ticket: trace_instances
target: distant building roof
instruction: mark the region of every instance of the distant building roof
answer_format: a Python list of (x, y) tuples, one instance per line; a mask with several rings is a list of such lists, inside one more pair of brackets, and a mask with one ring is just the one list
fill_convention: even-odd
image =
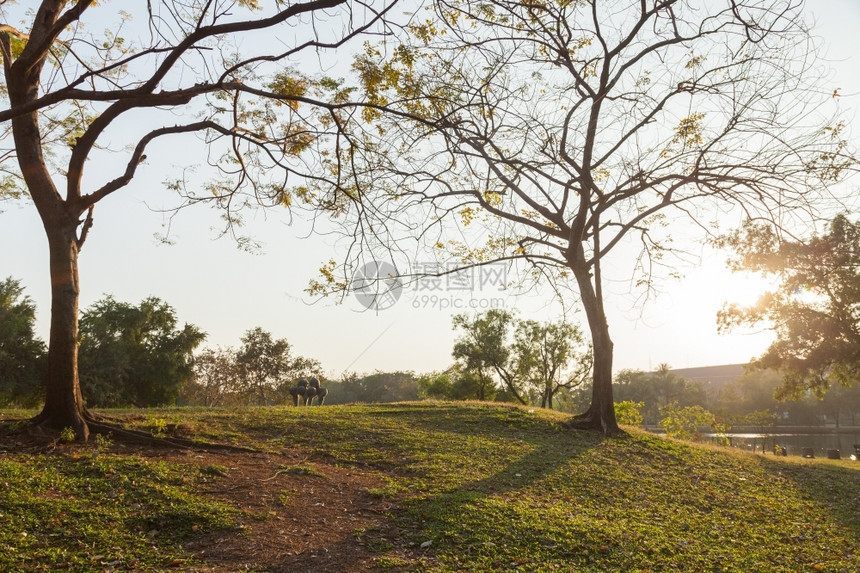
[(744, 375), (745, 371), (745, 364), (731, 364), (727, 365), (723, 365), (678, 369), (670, 370), (673, 374), (691, 381), (709, 382), (719, 385), (732, 382)]

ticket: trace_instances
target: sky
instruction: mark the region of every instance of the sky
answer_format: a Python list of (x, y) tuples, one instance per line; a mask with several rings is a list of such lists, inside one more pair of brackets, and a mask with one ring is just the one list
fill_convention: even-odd
[[(451, 327), (451, 314), (499, 307), (514, 311), (521, 317), (552, 321), (562, 317), (562, 306), (546, 293), (502, 290), (492, 268), (480, 287), (470, 291), (426, 280), (407, 286), (394, 306), (377, 312), (367, 311), (357, 298), (315, 301), (304, 292), (323, 262), (343, 256), (344, 243), (334, 237), (311, 234), (306, 222), (292, 219), (286, 210), (257, 212), (246, 228), (263, 247), (256, 255), (239, 250), (229, 238), (218, 238), (219, 213), (202, 205), (184, 210), (171, 220), (165, 210), (177, 204), (177, 198), (164, 188), (164, 181), (196, 161), (189, 139), (148, 151), (147, 166), (129, 187), (97, 205), (94, 226), (80, 256), (82, 310), (106, 294), (134, 304), (149, 296), (160, 297), (175, 308), (180, 321), (195, 324), (209, 334), (204, 346), (237, 346), (244, 331), (259, 326), (290, 342), (296, 354), (319, 360), (328, 378), (337, 378), (346, 372), (409, 370), (420, 373), (448, 368), (455, 335)], [(726, 271), (722, 255), (701, 248), (697, 264), (680, 269), (684, 278), (662, 284), (660, 295), (643, 304), (625, 279), (607, 283), (607, 314), (615, 349), (615, 368), (655, 369), (661, 362), (679, 368), (746, 362), (763, 351), (772, 339), (770, 331), (747, 331), (718, 335), (715, 315), (724, 302), (752, 303), (767, 285), (762, 280)], [(33, 205), (6, 205), (0, 216), (0, 279), (10, 276), (20, 280), (37, 306), (38, 335), (47, 340), (50, 303), (47, 244)], [(860, 0), (809, 0), (808, 7), (834, 73), (834, 88), (841, 88), (843, 106), (854, 119), (860, 106)], [(584, 315), (574, 312), (564, 317), (585, 326)], [(164, 244), (155, 236), (164, 233), (169, 223), (171, 244)]]

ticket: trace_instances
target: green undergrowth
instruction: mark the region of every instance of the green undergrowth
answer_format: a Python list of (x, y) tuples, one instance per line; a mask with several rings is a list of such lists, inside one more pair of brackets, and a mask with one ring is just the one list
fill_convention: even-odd
[[(396, 528), (364, 533), (365, 546), (375, 552), (378, 570), (450, 572), (458, 571), (731, 572), (860, 571), (860, 462), (775, 458), (679, 442), (630, 429), (623, 435), (606, 438), (594, 433), (567, 430), (559, 423), (566, 418), (554, 412), (488, 404), (423, 402), (409, 404), (225, 410), (167, 410), (126, 416), (129, 424), (145, 430), (153, 417), (181, 421), (196, 440), (231, 442), (270, 451), (294, 451), (312, 459), (376, 473), (385, 485), (370, 492), (393, 509), (386, 516)], [(99, 553), (110, 559), (117, 553), (155, 564), (172, 546), (152, 544), (160, 538), (141, 536), (130, 523), (152, 528), (157, 515), (173, 515), (162, 527), (185, 533), (192, 522), (208, 528), (229, 526), (228, 513), (209, 505), (195, 505), (171, 475), (173, 469), (117, 457), (72, 461), (64, 458), (7, 456), (0, 458), (1, 482), (15, 482), (17, 487), (3, 486), (0, 528), (0, 569), (7, 563), (35, 564), (50, 556), (54, 563)], [(84, 523), (85, 500), (111, 495), (120, 474), (148, 490), (121, 487), (126, 514), (114, 506), (95, 521), (90, 538), (71, 527), (37, 530), (35, 523)], [(106, 527), (128, 530), (105, 541), (98, 532)]]
[(225, 505), (205, 499), (196, 493), (196, 489), (213, 478), (200, 471), (190, 473), (184, 466), (143, 459), (133, 456), (104, 453), (90, 447), (43, 455), (0, 455), (0, 571), (43, 571), (164, 570), (194, 563), (181, 547), (183, 540), (215, 531), (233, 529), (234, 511)]

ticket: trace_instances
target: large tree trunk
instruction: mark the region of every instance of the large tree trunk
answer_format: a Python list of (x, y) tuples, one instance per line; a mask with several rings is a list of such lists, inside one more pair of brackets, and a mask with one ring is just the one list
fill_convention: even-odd
[[(28, 190), (38, 211), (47, 235), (50, 254), (50, 274), (52, 285), (52, 302), (45, 404), (42, 411), (32, 422), (59, 429), (71, 426), (79, 440), (86, 440), (89, 434), (77, 371), (78, 304), (79, 291), (77, 257), (91, 219), (86, 223), (78, 238), (79, 217), (84, 210), (76, 203), (80, 195), (69, 193), (65, 200), (59, 195), (42, 152), (42, 137), (37, 110), (14, 117), (11, 121), (17, 159)], [(10, 104), (14, 106), (30, 103), (38, 99), (42, 69), (50, 52), (40, 49), (41, 43), (47, 39), (66, 2), (41, 3), (26, 47), (14, 62), (4, 57), (3, 67)], [(9, 37), (2, 38), (4, 52), (11, 53)]]
[(58, 224), (46, 221), (45, 226), (49, 241), (52, 302), (45, 403), (42, 412), (32, 421), (57, 429), (71, 427), (79, 440), (87, 441), (89, 432), (86, 420), (88, 416), (81, 393), (78, 371), (78, 310), (79, 292), (78, 257), (79, 247), (76, 233), (77, 221)]
[(593, 345), (593, 379), (591, 404), (585, 412), (574, 417), (569, 425), (574, 428), (599, 430), (606, 435), (620, 432), (615, 416), (612, 381), (613, 352), (614, 346), (609, 333), (608, 323), (603, 308), (602, 300), (595, 291), (589, 267), (582, 264), (570, 264), (577, 282), (583, 307), (585, 311)]

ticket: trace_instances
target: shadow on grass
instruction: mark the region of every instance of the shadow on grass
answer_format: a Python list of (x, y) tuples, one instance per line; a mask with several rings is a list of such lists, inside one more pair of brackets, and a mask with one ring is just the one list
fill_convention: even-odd
[(860, 542), (860, 461), (855, 468), (843, 466), (838, 463), (819, 461), (800, 462), (796, 461), (787, 462), (762, 456), (760, 464), (768, 472), (791, 481), (800, 494), (799, 503), (811, 502), (818, 506), (826, 508), (830, 517), (834, 518), (856, 542)]
[[(428, 554), (432, 555), (439, 543), (443, 543), (447, 554), (487, 553), (494, 560), (509, 550), (496, 547), (503, 544), (515, 552), (517, 545), (549, 543), (533, 520), (539, 514), (528, 507), (530, 498), (549, 505), (556, 493), (550, 484), (564, 476), (572, 461), (591, 452), (606, 440), (625, 439), (624, 435), (608, 439), (597, 433), (562, 429), (560, 422), (513, 408), (467, 410), (457, 409), (446, 412), (442, 421), (438, 412), (405, 410), (411, 430), (432, 438), (433, 444), (424, 444), (426, 455), (417, 462), (418, 470), (413, 479), (401, 472), (407, 483), (412, 482), (410, 493), (401, 504), (401, 522), (411, 524), (414, 529), (414, 543), (430, 543)], [(487, 449), (494, 447), (499, 448), (495, 454)], [(505, 565), (511, 565), (504, 556)]]

